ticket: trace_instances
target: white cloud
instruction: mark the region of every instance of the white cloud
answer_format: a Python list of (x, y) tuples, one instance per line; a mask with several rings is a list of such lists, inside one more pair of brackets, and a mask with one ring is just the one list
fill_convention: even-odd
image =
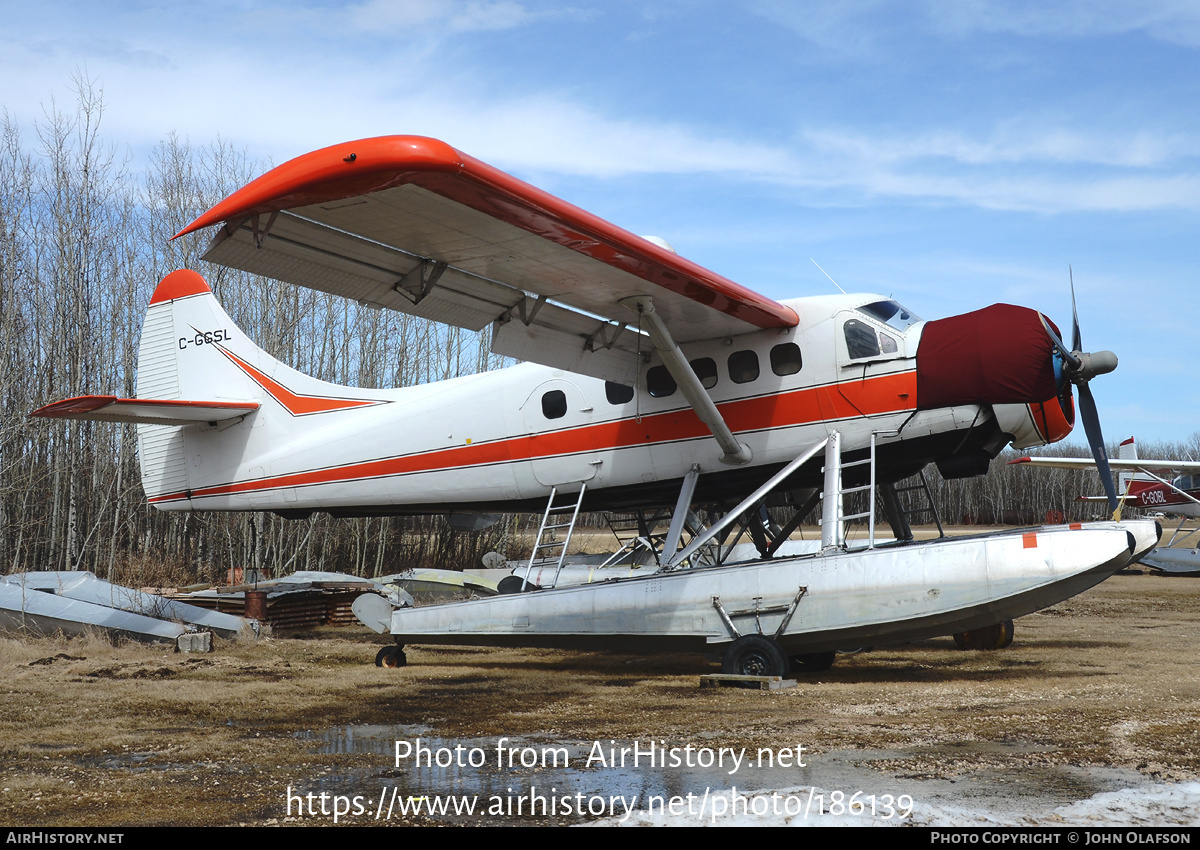
[[(58, 64), (60, 92), (73, 70), (65, 59), (78, 52), (107, 98), (106, 129), (122, 142), (146, 149), (173, 130), (200, 142), (219, 133), (276, 162), (345, 139), (399, 133), (433, 135), (472, 155), (530, 177), (689, 174), (726, 177), (756, 187), (784, 186), (799, 205), (854, 206), (885, 200), (1042, 212), (1079, 210), (1128, 211), (1200, 207), (1200, 169), (1194, 167), (1197, 146), (1187, 133), (1130, 123), (1116, 129), (1022, 116), (994, 120), (989, 128), (969, 132), (951, 124), (901, 132), (840, 126), (831, 118), (786, 138), (787, 117), (771, 116), (773, 133), (724, 119), (718, 110), (699, 118), (680, 111), (669, 116), (621, 109), (626, 100), (608, 90), (599, 98), (577, 82), (505, 84), (521, 77), (493, 56), (462, 52), (449, 64), (435, 42), (453, 32), (518, 28), (549, 12), (506, 0), (368, 0), (348, 9), (309, 7), (279, 17), (275, 29), (258, 32), (269, 12), (259, 8), (250, 27), (229, 11), (230, 38), (215, 38), (211, 21), (198, 21), (193, 33), (182, 18), (159, 19), (140, 30), (91, 31), (82, 26), (58, 40), (44, 23), (0, 54), (0, 72), (10, 84), (4, 105), (27, 127), (42, 114), (37, 104), (54, 94), (47, 69)], [(975, 0), (954, 26), (987, 26), (1026, 30), (1069, 26), (1034, 7)], [(812, 32), (850, 32), (860, 16), (877, 13), (885, 26), (899, 7), (891, 0), (868, 0), (855, 4), (816, 4), (804, 19)], [(361, 28), (368, 24), (389, 35), (396, 48), (364, 50)], [(1114, 4), (1124, 10), (1112, 27), (1132, 26), (1132, 5)], [(322, 28), (338, 35), (325, 44), (313, 40)], [(1185, 12), (1159, 3), (1160, 19)], [(785, 6), (763, 3), (758, 8), (783, 16)], [(404, 40), (408, 28), (427, 37)]]
[(972, 138), (960, 131), (948, 130), (929, 132), (909, 137), (894, 136), (876, 137), (831, 129), (809, 131), (803, 137), (817, 151), (825, 155), (851, 156), (858, 160), (892, 164), (928, 159), (945, 160), (966, 165), (1038, 163), (1082, 164), (1134, 168), (1161, 166), (1182, 157), (1193, 156), (1198, 147), (1180, 134), (1158, 134), (1142, 131), (1125, 136), (1109, 133), (1089, 133), (1058, 127), (1040, 128), (1023, 121), (1003, 122), (984, 139)]

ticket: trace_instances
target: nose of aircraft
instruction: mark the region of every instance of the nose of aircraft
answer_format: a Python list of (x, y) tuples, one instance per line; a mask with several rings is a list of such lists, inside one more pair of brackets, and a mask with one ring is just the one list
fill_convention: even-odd
[(1042, 324), (1041, 315), (1033, 309), (1005, 304), (997, 304), (980, 310), (927, 323), (922, 333), (917, 358), (918, 406), (930, 409), (966, 404), (1019, 404), (1038, 403), (1057, 398), (1060, 390), (1054, 365), (1055, 346)]
[(1108, 464), (1096, 406), (1087, 382), (1116, 368), (1118, 358), (1111, 351), (1083, 352), (1077, 317), (1073, 317), (1072, 348), (1066, 348), (1055, 325), (1035, 310), (999, 303), (971, 313), (928, 322), (922, 334), (917, 357), (917, 386), (918, 408), (931, 409), (964, 404), (1026, 405), (1046, 442), (1062, 440), (1074, 426), (1075, 410), (1071, 387), (1078, 387), (1084, 427), (1112, 508), (1116, 509), (1117, 501)]

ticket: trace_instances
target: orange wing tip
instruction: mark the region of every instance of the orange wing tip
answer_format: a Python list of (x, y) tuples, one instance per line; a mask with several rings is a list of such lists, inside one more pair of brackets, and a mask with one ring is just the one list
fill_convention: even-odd
[(182, 269), (170, 273), (163, 278), (156, 288), (150, 301), (151, 306), (189, 296), (199, 294), (210, 293), (211, 289), (203, 277), (195, 271)]
[(69, 418), (73, 416), (94, 411), (119, 401), (117, 396), (84, 396), (62, 400), (46, 405), (31, 412), (28, 416), (43, 418)]
[(1023, 457), (1012, 460), (1008, 462), (1009, 465), (1016, 464), (1028, 463), (1032, 462), (1032, 457)]
[(251, 413), (259, 408), (259, 403), (254, 401), (213, 401), (122, 398), (108, 395), (76, 397), (52, 403), (30, 413), (30, 417), (153, 424), (188, 424), (196, 422), (222, 421)]
[(188, 225), (172, 238), (176, 238), (211, 225), (260, 213), (346, 198), (388, 188), (409, 171), (458, 171), (463, 165), (463, 156), (451, 146), (439, 140), (421, 136), (395, 135), (371, 138), (338, 144), (299, 156), (273, 169), (232, 194)]

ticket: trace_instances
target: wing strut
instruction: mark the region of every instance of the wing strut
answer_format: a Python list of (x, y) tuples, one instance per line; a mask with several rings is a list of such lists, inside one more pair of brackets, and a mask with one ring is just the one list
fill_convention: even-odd
[(649, 336), (666, 368), (701, 421), (709, 428), (723, 451), (722, 462), (733, 465), (741, 465), (751, 461), (752, 453), (749, 447), (739, 442), (723, 419), (717, 408), (654, 308), (652, 297), (636, 296), (620, 300), (621, 304), (641, 315), (643, 328)]

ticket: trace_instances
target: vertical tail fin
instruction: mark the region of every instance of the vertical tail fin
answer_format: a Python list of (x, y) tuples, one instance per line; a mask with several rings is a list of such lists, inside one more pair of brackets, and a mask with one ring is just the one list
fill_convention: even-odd
[(33, 412), (34, 416), (137, 423), (143, 488), (150, 503), (165, 509), (190, 509), (194, 491), (221, 482), (228, 484), (265, 475), (271, 459), (302, 435), (314, 440), (314, 422), (304, 417), (388, 403), (379, 392), (340, 386), (305, 375), (280, 362), (258, 347), (237, 327), (217, 301), (205, 280), (195, 271), (179, 270), (164, 277), (154, 292), (144, 322), (138, 357), (137, 399), (91, 396), (56, 402)]
[[(1126, 470), (1119, 473), (1117, 491), (1122, 494), (1129, 493), (1134, 493), (1145, 487), (1134, 487), (1134, 482), (1156, 483), (1154, 480), (1143, 474), (1138, 473), (1134, 471)], [(1135, 440), (1132, 436), (1119, 445), (1118, 458), (1125, 460), (1137, 460), (1138, 456)]]
[[(180, 270), (167, 275), (155, 290), (145, 320), (139, 353), (138, 398), (197, 400), (220, 404), (254, 404), (254, 430), (264, 425), (271, 433), (252, 441), (247, 433), (237, 440), (231, 432), (224, 452), (206, 442), (204, 464), (235, 466), (270, 448), (277, 448), (304, 428), (299, 417), (380, 404), (379, 394), (322, 381), (292, 369), (258, 347), (238, 328), (218, 302), (204, 279), (194, 271)], [(183, 428), (141, 423), (138, 427), (144, 489), (150, 501), (165, 507), (154, 497), (187, 492), (190, 478), (205, 479), (203, 471), (190, 467), (184, 443), (190, 438)]]
[[(141, 399), (168, 400), (253, 400), (259, 395), (218, 362), (191, 362), (200, 359), (192, 356), (203, 347), (233, 342), (234, 332), (242, 336), (216, 300), (203, 277), (192, 270), (177, 270), (164, 277), (153, 293), (143, 326), (138, 361), (137, 396)], [(188, 488), (188, 474), (184, 432), (180, 427), (139, 421), (137, 428), (143, 488), (148, 499), (170, 493), (185, 492)]]

